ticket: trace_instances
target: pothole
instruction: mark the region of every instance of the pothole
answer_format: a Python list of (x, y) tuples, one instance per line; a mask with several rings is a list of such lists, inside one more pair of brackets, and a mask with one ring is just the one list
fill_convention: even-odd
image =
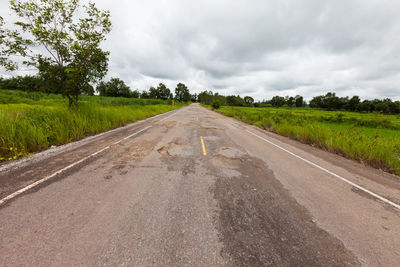
[(241, 161), (240, 159), (236, 158), (231, 158), (223, 156), (217, 155), (217, 156), (210, 159), (211, 164), (216, 167), (218, 168), (233, 169), (237, 169), (240, 167)]
[(164, 146), (159, 149), (158, 150), (159, 153), (164, 156), (186, 156), (184, 157), (190, 156), (194, 153), (184, 145), (186, 145), (186, 142), (180, 138), (175, 138), (174, 140), (169, 143), (167, 144), (169, 145)]

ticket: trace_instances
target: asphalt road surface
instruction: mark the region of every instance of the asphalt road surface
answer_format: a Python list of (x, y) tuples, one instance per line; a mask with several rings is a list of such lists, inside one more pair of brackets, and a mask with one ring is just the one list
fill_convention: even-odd
[(41, 153), (21, 162), (0, 166), (0, 266), (359, 266), (400, 266), (400, 185), (399, 178), (340, 157), (261, 130), (216, 113), (195, 104), (184, 108), (65, 146)]

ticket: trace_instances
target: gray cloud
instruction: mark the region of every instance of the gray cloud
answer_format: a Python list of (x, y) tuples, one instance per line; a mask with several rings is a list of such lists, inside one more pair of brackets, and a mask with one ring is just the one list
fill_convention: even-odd
[[(355, 94), (365, 98), (379, 98), (388, 97), (400, 99), (398, 87), (400, 80), (400, 18), (397, 14), (400, 9), (400, 2), (388, 0), (285, 0), (219, 1), (151, 0), (124, 0), (118, 1), (96, 0), (97, 5), (101, 8), (110, 10), (112, 14), (113, 30), (103, 47), (111, 52), (109, 77), (118, 75), (133, 87), (142, 90), (163, 81), (171, 88), (181, 81), (187, 84), (193, 93), (208, 89), (224, 94), (248, 94), (258, 99), (270, 98), (274, 95), (303, 95), (307, 98), (333, 90), (340, 95)], [(6, 17), (8, 12), (5, 3), (0, 3), (0, 15)]]

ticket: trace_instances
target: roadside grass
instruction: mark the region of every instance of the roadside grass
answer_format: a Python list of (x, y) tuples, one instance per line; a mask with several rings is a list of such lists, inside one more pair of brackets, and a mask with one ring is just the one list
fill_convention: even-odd
[(398, 116), (377, 114), (366, 114), (349, 112), (312, 110), (267, 108), (231, 107), (222, 107), (216, 111), (225, 115), (236, 118), (245, 122), (262, 128), (291, 138), (358, 161), (364, 164), (372, 166), (395, 174), (400, 175), (400, 120)]
[(183, 103), (173, 106), (166, 101), (156, 100), (127, 99), (121, 98), (114, 99), (109, 97), (89, 96), (82, 97), (77, 109), (68, 108), (67, 100), (58, 95), (36, 94), (15, 91), (11, 92), (4, 90), (0, 90), (0, 161), (12, 160), (32, 154), (47, 149), (53, 145), (57, 146), (131, 123), (135, 121), (182, 107)]

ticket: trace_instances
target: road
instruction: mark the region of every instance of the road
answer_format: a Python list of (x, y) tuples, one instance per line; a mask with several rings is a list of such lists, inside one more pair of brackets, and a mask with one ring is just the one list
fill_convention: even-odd
[(59, 148), (38, 154), (24, 161), (0, 167), (0, 266), (278, 266), (400, 266), (400, 208), (400, 182), (396, 177), (343, 158), (256, 128), (193, 104), (187, 107)]

